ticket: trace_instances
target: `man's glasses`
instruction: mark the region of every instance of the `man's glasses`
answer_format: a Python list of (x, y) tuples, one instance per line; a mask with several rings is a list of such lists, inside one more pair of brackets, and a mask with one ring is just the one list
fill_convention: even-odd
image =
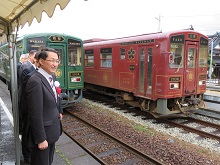
[(49, 61), (51, 63), (55, 63), (60, 64), (62, 62), (59, 60), (46, 60), (44, 61)]

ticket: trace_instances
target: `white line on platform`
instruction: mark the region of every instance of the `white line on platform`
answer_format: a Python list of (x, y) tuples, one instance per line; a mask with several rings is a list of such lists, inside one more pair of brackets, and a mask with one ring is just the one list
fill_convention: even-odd
[(5, 105), (1, 98), (0, 99), (0, 103), (3, 108), (3, 109), (7, 115), (12, 125), (13, 126), (14, 126), (13, 122), (13, 118), (7, 107)]

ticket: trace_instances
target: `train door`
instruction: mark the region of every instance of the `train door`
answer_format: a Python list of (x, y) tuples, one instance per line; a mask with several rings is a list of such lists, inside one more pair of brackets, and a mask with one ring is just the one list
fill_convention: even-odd
[(53, 48), (58, 51), (58, 52), (60, 56), (60, 61), (61, 61), (56, 72), (56, 77), (58, 82), (59, 80), (60, 86), (61, 88), (65, 88), (65, 85), (67, 80), (66, 80), (67, 78), (65, 77), (66, 73), (65, 75), (66, 71), (66, 67), (65, 67), (67, 62), (66, 62), (65, 58), (66, 60), (66, 45), (61, 43), (57, 44), (49, 44), (48, 47)]
[(153, 91), (152, 90), (152, 78), (153, 76), (152, 63), (153, 47), (147, 46), (148, 47), (144, 46), (146, 47), (139, 47), (139, 81), (138, 86), (139, 92), (138, 90), (139, 95), (145, 96), (151, 98), (152, 98)]
[(198, 52), (197, 45), (193, 44), (190, 44), (190, 42), (186, 42), (186, 47), (185, 51), (186, 56), (185, 61), (185, 68), (184, 72), (185, 72), (184, 76), (184, 80), (185, 94), (191, 94), (195, 93), (197, 89), (196, 90), (197, 80), (197, 68), (198, 63), (196, 62), (198, 57)]

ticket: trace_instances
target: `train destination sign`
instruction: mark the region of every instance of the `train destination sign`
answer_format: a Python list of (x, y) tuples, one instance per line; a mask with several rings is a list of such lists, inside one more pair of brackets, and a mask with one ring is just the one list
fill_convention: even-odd
[(144, 40), (136, 41), (126, 42), (120, 43), (120, 45), (124, 45), (137, 44), (143, 44), (150, 43), (154, 43), (154, 39), (150, 39), (148, 40)]
[(27, 41), (28, 45), (27, 43), (27, 47), (28, 51), (33, 50), (38, 50), (43, 47), (46, 47), (46, 41), (45, 37), (35, 37), (33, 38), (29, 38)]
[(46, 41), (44, 37), (36, 37), (34, 38), (29, 38), (28, 40), (28, 44), (45, 44)]
[(195, 34), (188, 34), (188, 38), (191, 39), (197, 39), (197, 35)]
[(171, 36), (170, 41), (172, 43), (184, 43), (184, 35), (179, 35), (175, 36)]
[(199, 80), (205, 80), (207, 76), (208, 75), (200, 75), (199, 78)]
[(81, 46), (81, 42), (76, 40), (70, 39), (68, 39), (68, 44), (70, 45)]
[(50, 41), (55, 42), (63, 42), (65, 39), (61, 36), (50, 36), (49, 39)]
[(70, 73), (71, 78), (72, 77), (77, 76), (81, 76), (81, 73), (79, 72), (73, 72), (75, 73)]
[(170, 77), (169, 80), (171, 82), (179, 82), (180, 81), (180, 77)]

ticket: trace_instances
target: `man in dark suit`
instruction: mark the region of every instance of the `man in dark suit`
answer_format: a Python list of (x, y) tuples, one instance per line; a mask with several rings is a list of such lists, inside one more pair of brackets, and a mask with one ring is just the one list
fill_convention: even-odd
[[(19, 74), (20, 68), (23, 63), (27, 61), (28, 57), (28, 54), (22, 54), (19, 59), (19, 62), (17, 64), (17, 86), (19, 90), (20, 83), (20, 79)], [(11, 84), (11, 80), (10, 83), (8, 85), (8, 90), (10, 91), (11, 101), (12, 99)]]
[(19, 59), (19, 62), (17, 64), (17, 76), (18, 88), (19, 90), (20, 82), (20, 76), (19, 78), (20, 69), (23, 63), (25, 63), (28, 59), (29, 54), (22, 54)]
[(54, 86), (53, 86), (52, 74), (54, 74), (58, 66), (59, 62), (59, 56), (56, 50), (49, 48), (42, 49), (38, 56), (39, 68), (37, 72), (30, 77), (26, 85), (26, 95), (28, 114), (29, 115), (28, 122), (28, 135), (29, 143), (31, 147), (31, 165), (52, 165), (53, 157), (55, 149), (55, 142), (58, 140), (61, 133), (61, 123), (60, 119), (61, 117), (59, 110), (59, 99), (56, 91)]
[(30, 148), (27, 144), (26, 136), (27, 118), (28, 117), (26, 107), (25, 91), (26, 83), (27, 81), (25, 80), (28, 74), (36, 70), (35, 61), (35, 55), (37, 51), (35, 50), (31, 50), (33, 51), (30, 51), (28, 56), (28, 60), (21, 65), (19, 71), (18, 78), (19, 84), (18, 95), (19, 101), (18, 99), (19, 113), (19, 132), (21, 132), (22, 138), (22, 154), (24, 158), (24, 162), (27, 164), (30, 164), (31, 154)]

